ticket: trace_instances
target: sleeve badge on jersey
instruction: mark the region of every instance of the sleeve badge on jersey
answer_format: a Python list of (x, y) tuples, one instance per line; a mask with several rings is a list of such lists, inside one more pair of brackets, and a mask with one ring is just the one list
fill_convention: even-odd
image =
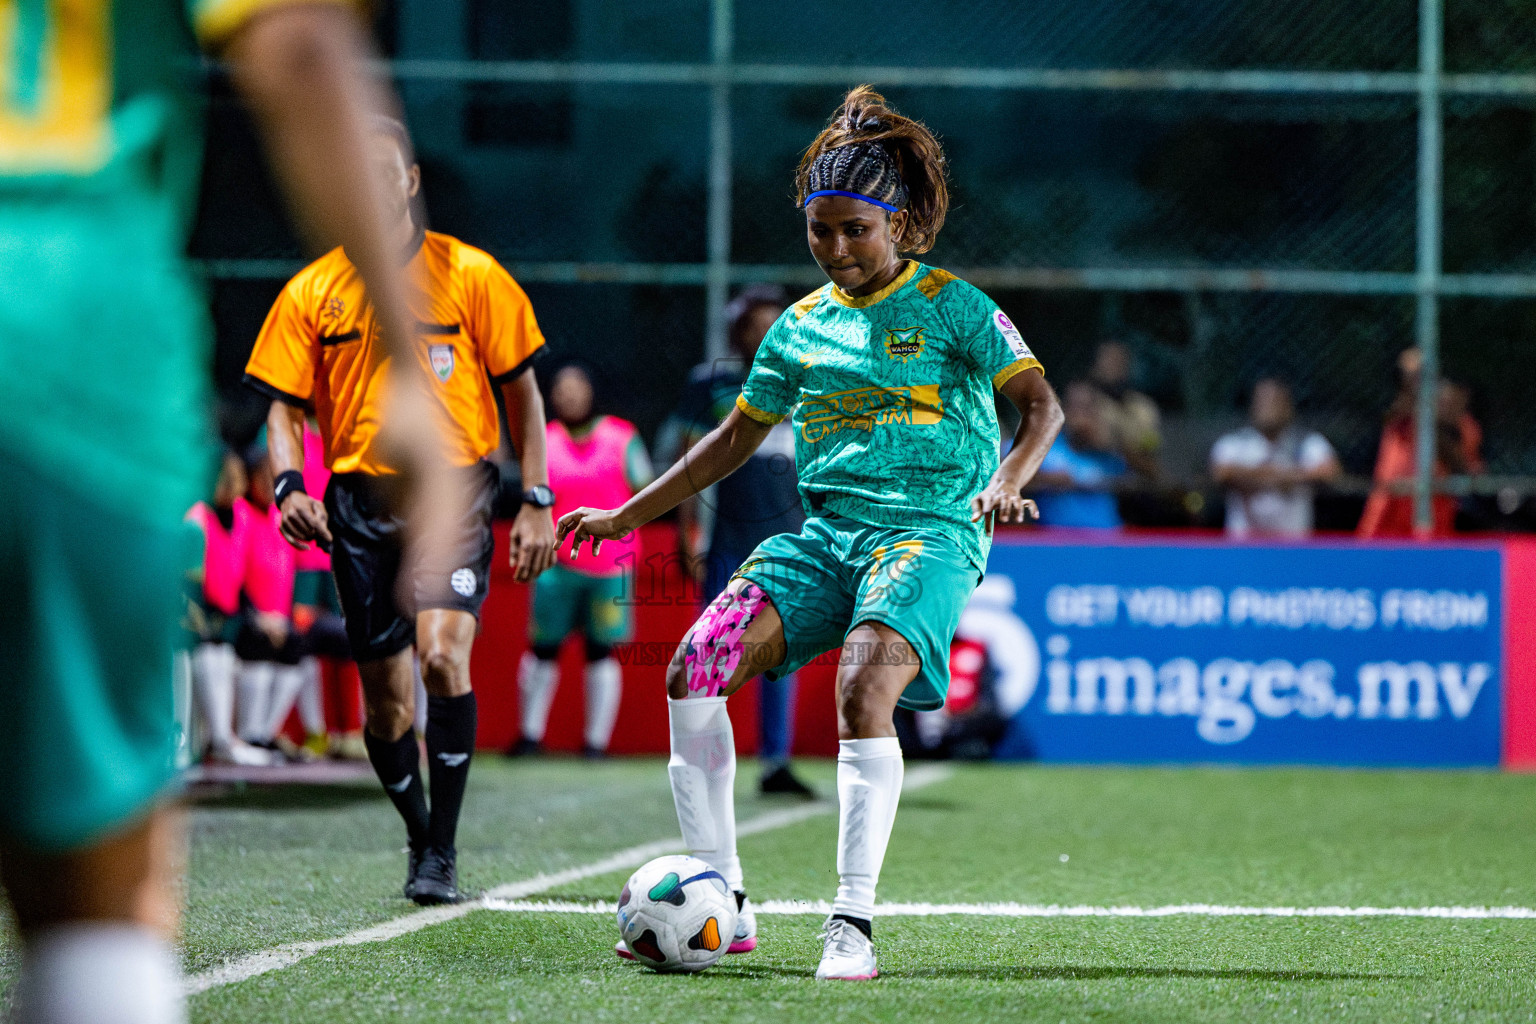
[(446, 344), (429, 346), (430, 365), (439, 380), (446, 383), (451, 376), (455, 368), (455, 356), (453, 346)]
[(993, 321), (995, 326), (1017, 358), (1029, 358), (1033, 355), (1020, 333), (1003, 311), (998, 310), (993, 313)]

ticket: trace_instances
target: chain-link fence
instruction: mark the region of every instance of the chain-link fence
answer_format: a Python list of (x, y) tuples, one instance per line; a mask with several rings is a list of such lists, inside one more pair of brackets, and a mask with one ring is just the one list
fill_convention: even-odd
[[(945, 139), (957, 206), (929, 260), (988, 290), (1023, 328), (1057, 384), (1087, 371), (1098, 340), (1123, 339), (1136, 355), (1137, 383), (1166, 413), (1165, 469), (1171, 479), (1197, 479), (1214, 436), (1242, 421), (1246, 393), (1259, 377), (1276, 374), (1291, 383), (1306, 422), (1327, 434), (1352, 474), (1369, 476), (1384, 415), (1398, 389), (1396, 354), (1417, 342), (1469, 391), (1504, 513), (1516, 508), (1536, 467), (1536, 405), (1524, 401), (1536, 317), (1536, 0), (1120, 0), (847, 0), (833, 8), (813, 0), (401, 0), (380, 7), (377, 26), (416, 134), (433, 225), (492, 251), (524, 282), (555, 349), (605, 369), (608, 406), (654, 434), (695, 362), (723, 351), (718, 311), (733, 286), (765, 279), (808, 290), (821, 282), (789, 195), (794, 162), (848, 86), (868, 79)], [(208, 190), (194, 247), (214, 278), (222, 382), (232, 387), (264, 310), (298, 258), (234, 105), (215, 99)], [(1359, 499), (1322, 518), (1347, 528)]]

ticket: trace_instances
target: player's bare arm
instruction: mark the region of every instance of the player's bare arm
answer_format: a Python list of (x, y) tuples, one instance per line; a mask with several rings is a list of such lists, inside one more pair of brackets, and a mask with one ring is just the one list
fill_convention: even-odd
[(258, 14), (232, 38), (225, 50), (235, 84), (254, 115), (278, 176), (307, 240), (320, 251), (341, 244), (363, 278), (379, 322), (381, 336), (397, 374), (385, 434), (397, 462), (413, 481), (408, 518), (413, 536), (421, 544), (445, 543), (469, 502), (463, 486), (446, 459), (417, 360), (409, 357), (412, 334), (406, 283), (397, 266), (382, 212), (389, 208), (384, 184), (370, 173), (368, 117), (394, 106), (381, 84), (364, 70), (371, 53), (363, 27), (353, 12), (334, 5), (294, 5)]
[(996, 522), (1017, 523), (1038, 517), (1038, 509), (1034, 501), (1022, 497), (1021, 491), (1035, 477), (1046, 454), (1061, 428), (1064, 417), (1056, 395), (1041, 373), (1030, 369), (1014, 374), (999, 390), (1020, 412), (1021, 420), (1011, 449), (986, 487), (972, 502), (972, 521), (987, 520), (988, 530)]
[(587, 537), (592, 539), (594, 553), (602, 540), (621, 536), (651, 521), (739, 469), (765, 441), (772, 427), (754, 420), (735, 407), (724, 421), (689, 450), (684, 457), (618, 509), (604, 510), (582, 507), (562, 516), (556, 530), (557, 545), (571, 535), (573, 555)]
[(274, 478), (277, 482), (276, 497), (281, 517), (279, 530), (290, 545), (305, 551), (316, 541), (328, 546), (332, 541), (327, 513), (321, 500), (301, 490), (284, 487), (285, 475), (292, 472), (302, 475), (304, 456), (303, 452), (304, 410), (288, 402), (274, 400), (270, 406), (267, 421), (269, 454)]
[[(543, 401), (533, 371), (527, 371), (502, 387), (509, 427), (519, 460), (523, 488), (548, 485), (545, 414)], [(551, 511), (525, 502), (520, 508), (509, 535), (510, 563), (519, 582), (528, 582), (551, 567), (555, 560), (556, 541)]]

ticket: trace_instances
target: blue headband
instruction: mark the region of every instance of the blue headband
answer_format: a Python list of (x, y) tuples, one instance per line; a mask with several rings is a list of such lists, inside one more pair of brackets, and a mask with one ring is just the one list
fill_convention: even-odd
[(808, 194), (805, 201), (806, 205), (815, 198), (826, 196), (844, 196), (860, 200), (871, 204), (893, 213), (899, 211), (898, 207), (866, 195), (854, 192), (841, 190), (820, 190)]

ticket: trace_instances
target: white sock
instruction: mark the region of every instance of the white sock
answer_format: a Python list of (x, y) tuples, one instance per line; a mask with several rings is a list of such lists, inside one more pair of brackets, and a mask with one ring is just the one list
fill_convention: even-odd
[(724, 697), (692, 697), (679, 700), (668, 698), (671, 752), (668, 769), (682, 835), (691, 852), (721, 873), (731, 890), (743, 889), (743, 874), (737, 851), (734, 806), (734, 784), (736, 765), (734, 739)]
[(614, 658), (609, 657), (588, 664), (585, 671), (586, 721), (585, 742), (588, 747), (603, 750), (607, 749), (613, 732), (621, 696), (621, 667)]
[(81, 922), (44, 929), (26, 945), (15, 993), (12, 1020), (17, 1024), (180, 1024), (186, 1020), (179, 967), (172, 947), (147, 929), (124, 922)]
[(263, 740), (272, 741), (284, 725), (305, 682), (305, 674), (302, 667), (281, 665), (275, 667), (271, 695), (263, 728)]
[(873, 917), (876, 886), (894, 821), (902, 785), (903, 763), (899, 741), (891, 737), (839, 741), (837, 784), (840, 805), (837, 862), (840, 881), (832, 912), (866, 920)]
[(425, 736), (428, 712), (428, 701), (421, 670), (419, 655), (413, 658), (413, 668), (415, 691), (414, 720), (414, 726), (418, 736)]
[(301, 722), (307, 736), (326, 736), (327, 730), (324, 709), (321, 674), (321, 668), (318, 658), (312, 656), (302, 659), (300, 666), (304, 673), (303, 683), (298, 696), (298, 709)]
[(530, 651), (524, 653), (519, 666), (518, 681), (521, 712), (522, 736), (537, 742), (542, 742), (546, 732), (549, 713), (555, 691), (559, 681), (559, 666), (556, 660), (541, 660)]
[(198, 646), (193, 654), (194, 689), (209, 736), (210, 745), (217, 749), (229, 749), (234, 742), (233, 723), (235, 696), (235, 660), (233, 650), (228, 644), (205, 643)]
[(237, 675), (236, 712), (236, 732), (241, 739), (251, 743), (264, 742), (261, 732), (265, 725), (270, 701), (275, 666), (268, 662), (242, 662)]

